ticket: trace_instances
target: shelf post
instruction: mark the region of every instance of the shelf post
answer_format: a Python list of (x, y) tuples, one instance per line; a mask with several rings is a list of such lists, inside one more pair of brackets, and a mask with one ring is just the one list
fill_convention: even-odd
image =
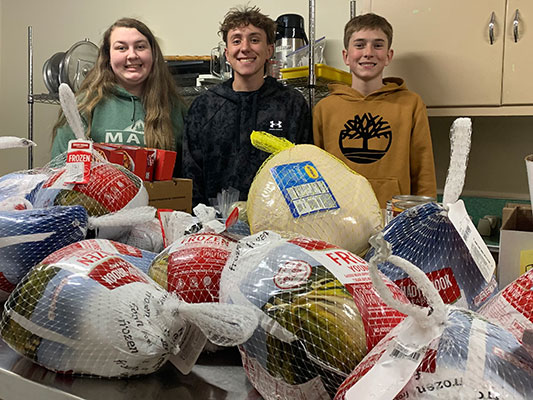
[[(33, 93), (33, 58), (32, 35), (32, 26), (28, 26), (28, 100), (28, 132), (27, 139), (33, 141), (33, 106), (34, 102)], [(33, 169), (33, 146), (28, 146), (28, 168), (29, 170)]]
[(314, 52), (315, 44), (315, 17), (316, 13), (315, 0), (310, 0), (309, 3), (309, 78), (308, 82), (309, 94), (309, 105), (311, 113), (313, 109), (315, 97), (316, 76), (315, 73), (315, 56)]

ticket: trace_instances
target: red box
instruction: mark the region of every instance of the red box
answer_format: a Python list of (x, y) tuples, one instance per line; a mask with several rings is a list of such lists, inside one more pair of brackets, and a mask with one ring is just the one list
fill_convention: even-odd
[(93, 149), (99, 153), (104, 159), (111, 163), (123, 165), (123, 158), (122, 153), (118, 152), (116, 148), (102, 143), (93, 143)]
[(148, 161), (148, 150), (142, 147), (125, 145), (108, 143), (105, 145), (115, 148), (122, 157), (122, 165), (127, 169), (131, 171), (136, 175), (142, 179), (147, 181)]
[(176, 160), (178, 154), (174, 151), (156, 149), (156, 156), (154, 178), (155, 181), (160, 181), (171, 180), (173, 176), (174, 167)]

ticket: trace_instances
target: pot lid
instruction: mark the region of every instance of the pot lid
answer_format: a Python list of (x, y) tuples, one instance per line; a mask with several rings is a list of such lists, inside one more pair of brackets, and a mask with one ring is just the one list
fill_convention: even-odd
[(68, 84), (75, 93), (81, 85), (81, 84), (89, 72), (94, 66), (98, 57), (98, 46), (86, 39), (74, 44), (66, 53), (59, 66), (59, 82)]

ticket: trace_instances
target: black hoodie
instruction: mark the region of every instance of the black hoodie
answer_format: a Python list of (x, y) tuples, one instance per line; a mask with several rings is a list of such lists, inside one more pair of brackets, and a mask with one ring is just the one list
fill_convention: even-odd
[(199, 203), (209, 204), (209, 199), (215, 198), (220, 191), (231, 187), (240, 190), (240, 200), (246, 200), (249, 189), (256, 172), (269, 154), (253, 147), (250, 141), (250, 135), (253, 130), (265, 131), (277, 136), (286, 138), (295, 144), (312, 143), (312, 134), (309, 107), (304, 97), (297, 90), (285, 86), (268, 76), (259, 90), (251, 92), (237, 92), (232, 89), (233, 78), (214, 87), (194, 100), (186, 117), (183, 141), (183, 153), (182, 176), (193, 179), (193, 206)]

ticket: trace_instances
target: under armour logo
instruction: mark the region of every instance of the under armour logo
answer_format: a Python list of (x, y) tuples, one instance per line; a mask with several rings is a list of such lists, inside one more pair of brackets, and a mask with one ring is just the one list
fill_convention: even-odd
[(281, 120), (276, 122), (271, 120), (270, 123), (270, 129), (276, 129), (281, 130), (282, 128), (282, 122)]

